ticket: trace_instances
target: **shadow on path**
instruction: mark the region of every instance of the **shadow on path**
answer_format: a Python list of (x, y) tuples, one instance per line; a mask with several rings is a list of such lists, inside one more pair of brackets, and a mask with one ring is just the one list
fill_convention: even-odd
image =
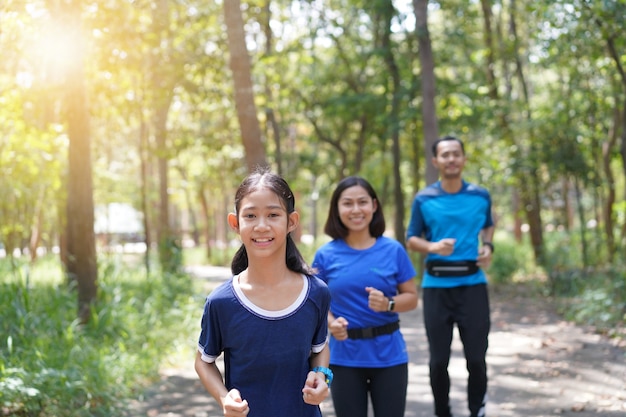
[[(626, 417), (626, 353), (608, 339), (566, 322), (553, 312), (548, 300), (539, 297), (522, 284), (491, 288), (492, 326), (488, 355), (489, 379), (487, 417), (558, 417), (565, 416), (588, 417)], [(132, 403), (127, 417), (222, 417), (221, 411), (199, 382), (191, 359), (185, 368), (163, 370), (161, 382), (146, 391), (142, 399)], [(428, 417), (433, 415), (432, 399), (428, 377), (428, 348), (422, 321), (422, 311), (420, 305), (415, 311), (401, 314), (401, 328), (406, 340), (410, 358), (406, 417)], [(468, 416), (465, 391), (467, 374), (461, 344), (456, 332), (453, 343), (453, 352), (449, 369), (452, 382), (451, 399), (454, 415)], [(195, 267), (188, 271), (206, 282), (208, 290), (229, 278), (230, 272), (227, 268)], [(330, 397), (321, 405), (324, 417), (335, 417)]]

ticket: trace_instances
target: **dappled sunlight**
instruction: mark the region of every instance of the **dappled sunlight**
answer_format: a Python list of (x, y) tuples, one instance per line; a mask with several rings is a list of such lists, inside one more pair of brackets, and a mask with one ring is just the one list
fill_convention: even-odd
[(580, 416), (595, 415), (599, 412), (606, 416), (617, 415), (626, 411), (626, 368), (623, 351), (617, 349), (600, 336), (566, 322), (553, 312), (545, 308), (546, 304), (539, 297), (529, 298), (519, 295), (501, 294), (497, 296), (506, 302), (496, 303), (492, 316), (496, 318), (494, 328), (491, 334), (488, 360), (490, 379), (490, 398), (507, 399), (498, 405), (501, 416), (512, 415), (552, 416), (574, 411)]
[(35, 30), (30, 31), (25, 42), (25, 47), (22, 51), (24, 59), (23, 63), (26, 67), (19, 75), (18, 82), (25, 87), (37, 82), (57, 84), (63, 83), (72, 69), (81, 62), (84, 44), (86, 37), (76, 25), (72, 25), (70, 21), (52, 17), (49, 11), (39, 8), (33, 4), (28, 4), (27, 10), (33, 21), (38, 23)]
[(34, 53), (42, 59), (43, 68), (47, 68), (47, 73), (43, 76), (52, 81), (62, 81), (65, 76), (73, 66), (75, 61), (80, 58), (78, 48), (80, 47), (79, 42), (75, 34), (58, 24), (49, 23), (44, 29), (40, 38), (36, 40), (34, 47)]
[(492, 361), (499, 363), (511, 362), (516, 360), (516, 356), (521, 352), (533, 352), (542, 341), (538, 338), (522, 335), (522, 337), (511, 332), (492, 332), (489, 338), (490, 342), (489, 353), (491, 357)]

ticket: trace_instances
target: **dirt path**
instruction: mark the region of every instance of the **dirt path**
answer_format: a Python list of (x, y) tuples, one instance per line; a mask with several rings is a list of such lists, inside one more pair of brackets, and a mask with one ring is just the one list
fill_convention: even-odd
[[(491, 288), (492, 326), (488, 356), (489, 379), (487, 417), (520, 417), (525, 416), (548, 417), (572, 416), (581, 417), (601, 416), (606, 417), (626, 417), (626, 352), (607, 339), (583, 328), (569, 324), (554, 313), (548, 301), (532, 296), (524, 285), (515, 287)], [(143, 401), (138, 401), (129, 408), (128, 417), (222, 417), (220, 411), (200, 384), (189, 360), (182, 368), (164, 370), (161, 382), (147, 391)], [(432, 397), (428, 383), (427, 344), (422, 323), (422, 312), (419, 306), (415, 311), (401, 314), (401, 327), (409, 348), (410, 359), (408, 396), (406, 417), (432, 417)], [(455, 416), (467, 416), (465, 389), (467, 375), (461, 346), (457, 333), (453, 342), (453, 355), (449, 368), (452, 381), (451, 400)], [(224, 269), (200, 268), (193, 271), (205, 279), (208, 285), (214, 285), (224, 280)], [(323, 416), (335, 417), (330, 398), (322, 406)]]

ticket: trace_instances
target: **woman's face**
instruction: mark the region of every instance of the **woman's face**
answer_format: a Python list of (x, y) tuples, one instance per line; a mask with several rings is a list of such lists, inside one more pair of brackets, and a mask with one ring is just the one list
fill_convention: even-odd
[(344, 190), (341, 194), (338, 200), (338, 208), (340, 220), (350, 233), (369, 231), (369, 226), (372, 220), (374, 214), (377, 209), (377, 203), (368, 193), (366, 189), (359, 185), (355, 185)]

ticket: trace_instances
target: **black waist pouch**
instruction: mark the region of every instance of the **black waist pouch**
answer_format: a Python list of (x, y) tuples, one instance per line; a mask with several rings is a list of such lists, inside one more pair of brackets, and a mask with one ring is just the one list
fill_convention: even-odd
[(433, 276), (445, 278), (448, 277), (458, 277), (472, 275), (478, 272), (480, 268), (477, 266), (476, 261), (443, 261), (437, 260), (427, 262), (426, 267), (429, 274)]

